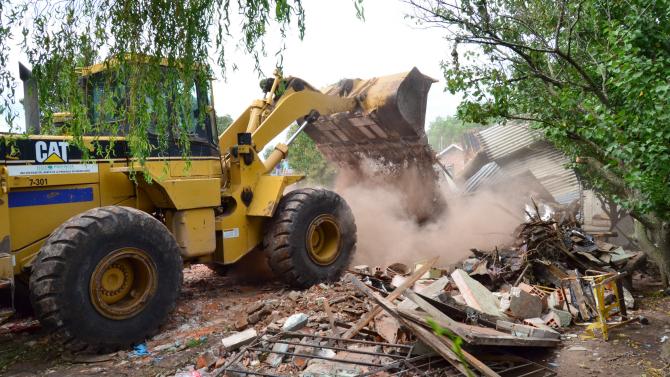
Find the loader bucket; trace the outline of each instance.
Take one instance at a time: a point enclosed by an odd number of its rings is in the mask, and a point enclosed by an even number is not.
[[[360,107],[355,111],[338,113],[322,117],[305,131],[315,142],[318,148],[328,160],[344,167],[357,168],[363,157],[392,165],[408,162],[426,162],[432,166],[434,155],[428,144],[424,129],[427,94],[434,80],[414,68],[409,72],[365,80],[342,80],[337,84],[324,89],[325,94],[356,98]]]
[[[438,185],[438,176],[433,166],[437,158],[428,143],[424,128],[428,92],[434,80],[413,68],[410,72],[364,80],[344,80],[323,90],[327,94],[355,98],[359,106],[355,110],[320,117],[317,121],[305,129],[326,159],[347,171],[354,180],[372,180],[376,184],[394,184],[403,190],[414,189],[413,195],[405,200],[407,212],[420,222],[436,217],[445,207]],[[369,177],[370,172],[361,165],[369,161],[384,166],[375,177]]]

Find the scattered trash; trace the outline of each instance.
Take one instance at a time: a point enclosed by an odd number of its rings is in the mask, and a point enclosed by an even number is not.
[[[203,336],[202,337],[195,339],[188,339],[185,344],[187,348],[197,347],[198,346],[203,344],[207,341],[207,337]]]
[[[132,353],[131,351],[131,356],[133,357],[137,357],[146,356],[150,354],[150,352],[148,351],[146,343],[142,343],[134,346]]]

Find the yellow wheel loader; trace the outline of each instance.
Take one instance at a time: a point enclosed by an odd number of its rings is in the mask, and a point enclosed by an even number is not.
[[[406,73],[367,80],[346,80],[322,92],[296,77],[284,77],[279,73],[262,83],[264,98],[254,101],[222,134],[217,136],[210,84],[198,82],[191,92],[199,108],[207,109],[206,117],[192,114],[203,123],[192,133],[188,161],[176,145],[168,147],[168,154],[150,156],[142,166],[131,157],[125,137],[85,136],[89,159],[65,136],[32,135],[27,137],[4,134],[0,149],[0,298],[10,303],[14,292],[29,291],[31,306],[44,327],[55,331],[70,343],[101,349],[122,347],[144,340],[159,328],[175,305],[179,294],[184,263],[231,265],[253,250],[264,249],[270,267],[284,282],[299,288],[337,279],[351,260],[356,246],[356,225],[348,205],[338,194],[324,189],[287,189],[303,177],[299,175],[273,176],[274,167],[286,157],[291,141],[278,145],[265,160],[259,154],[270,141],[295,122],[317,141],[319,148],[333,161],[347,165],[387,147],[392,158],[432,159],[426,148],[423,126],[427,92],[433,80],[415,70]],[[82,70],[81,84],[87,89],[109,75],[108,64],[99,64]],[[39,111],[35,99],[25,98],[27,129],[39,129]],[[98,100],[94,90],[86,90],[86,100],[91,107]],[[30,72],[23,68],[24,85],[30,85]],[[112,153],[102,154],[101,148],[110,148]]]

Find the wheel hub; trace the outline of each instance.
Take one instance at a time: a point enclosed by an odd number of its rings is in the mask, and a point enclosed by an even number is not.
[[[122,248],[112,252],[100,261],[94,270],[91,277],[89,290],[91,301],[95,309],[102,315],[111,319],[123,319],[132,317],[142,311],[148,301],[154,295],[157,285],[157,277],[156,268],[153,262],[145,252],[139,249],[131,248]]]
[[[306,240],[306,244],[309,256],[316,263],[322,265],[328,265],[336,260],[340,253],[341,235],[339,226],[336,218],[330,214],[322,214],[313,220],[308,228]]]
[[[120,260],[107,268],[103,273],[101,280],[101,293],[104,297],[101,298],[108,304],[112,304],[120,300],[127,295],[131,288],[134,278],[134,273],[131,264],[126,260]]]

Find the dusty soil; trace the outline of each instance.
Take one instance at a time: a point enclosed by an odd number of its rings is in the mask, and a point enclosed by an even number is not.
[[[194,266],[185,270],[185,283],[177,309],[160,333],[146,343],[150,355],[136,356],[129,350],[107,355],[73,355],[55,343],[39,326],[35,326],[32,318],[17,319],[0,327],[0,374],[10,376],[57,376],[78,375],[153,376],[171,375],[186,366],[196,364],[198,356],[207,350],[218,347],[221,338],[244,325],[249,307],[260,301],[275,300],[277,308],[268,317],[254,326],[260,331],[270,322],[301,310],[314,319],[324,315],[314,303],[317,297],[335,298],[347,294],[343,286],[337,284],[312,288],[300,294],[291,291],[279,283],[269,281],[254,285],[238,281],[234,278],[219,276],[204,266]],[[670,374],[670,340],[662,341],[664,335],[670,337],[670,298],[661,294],[657,285],[641,284],[638,279],[635,293],[640,309],[630,313],[648,318],[649,325],[634,323],[612,330],[609,342],[599,339],[583,340],[579,337],[584,327],[574,326],[565,331],[563,345],[555,350],[516,350],[519,354],[545,365],[558,372],[559,376],[593,375],[642,376],[662,376]],[[333,307],[339,320],[352,321],[361,315],[350,309],[353,298]],[[28,326],[27,330],[10,332],[20,326]]]

